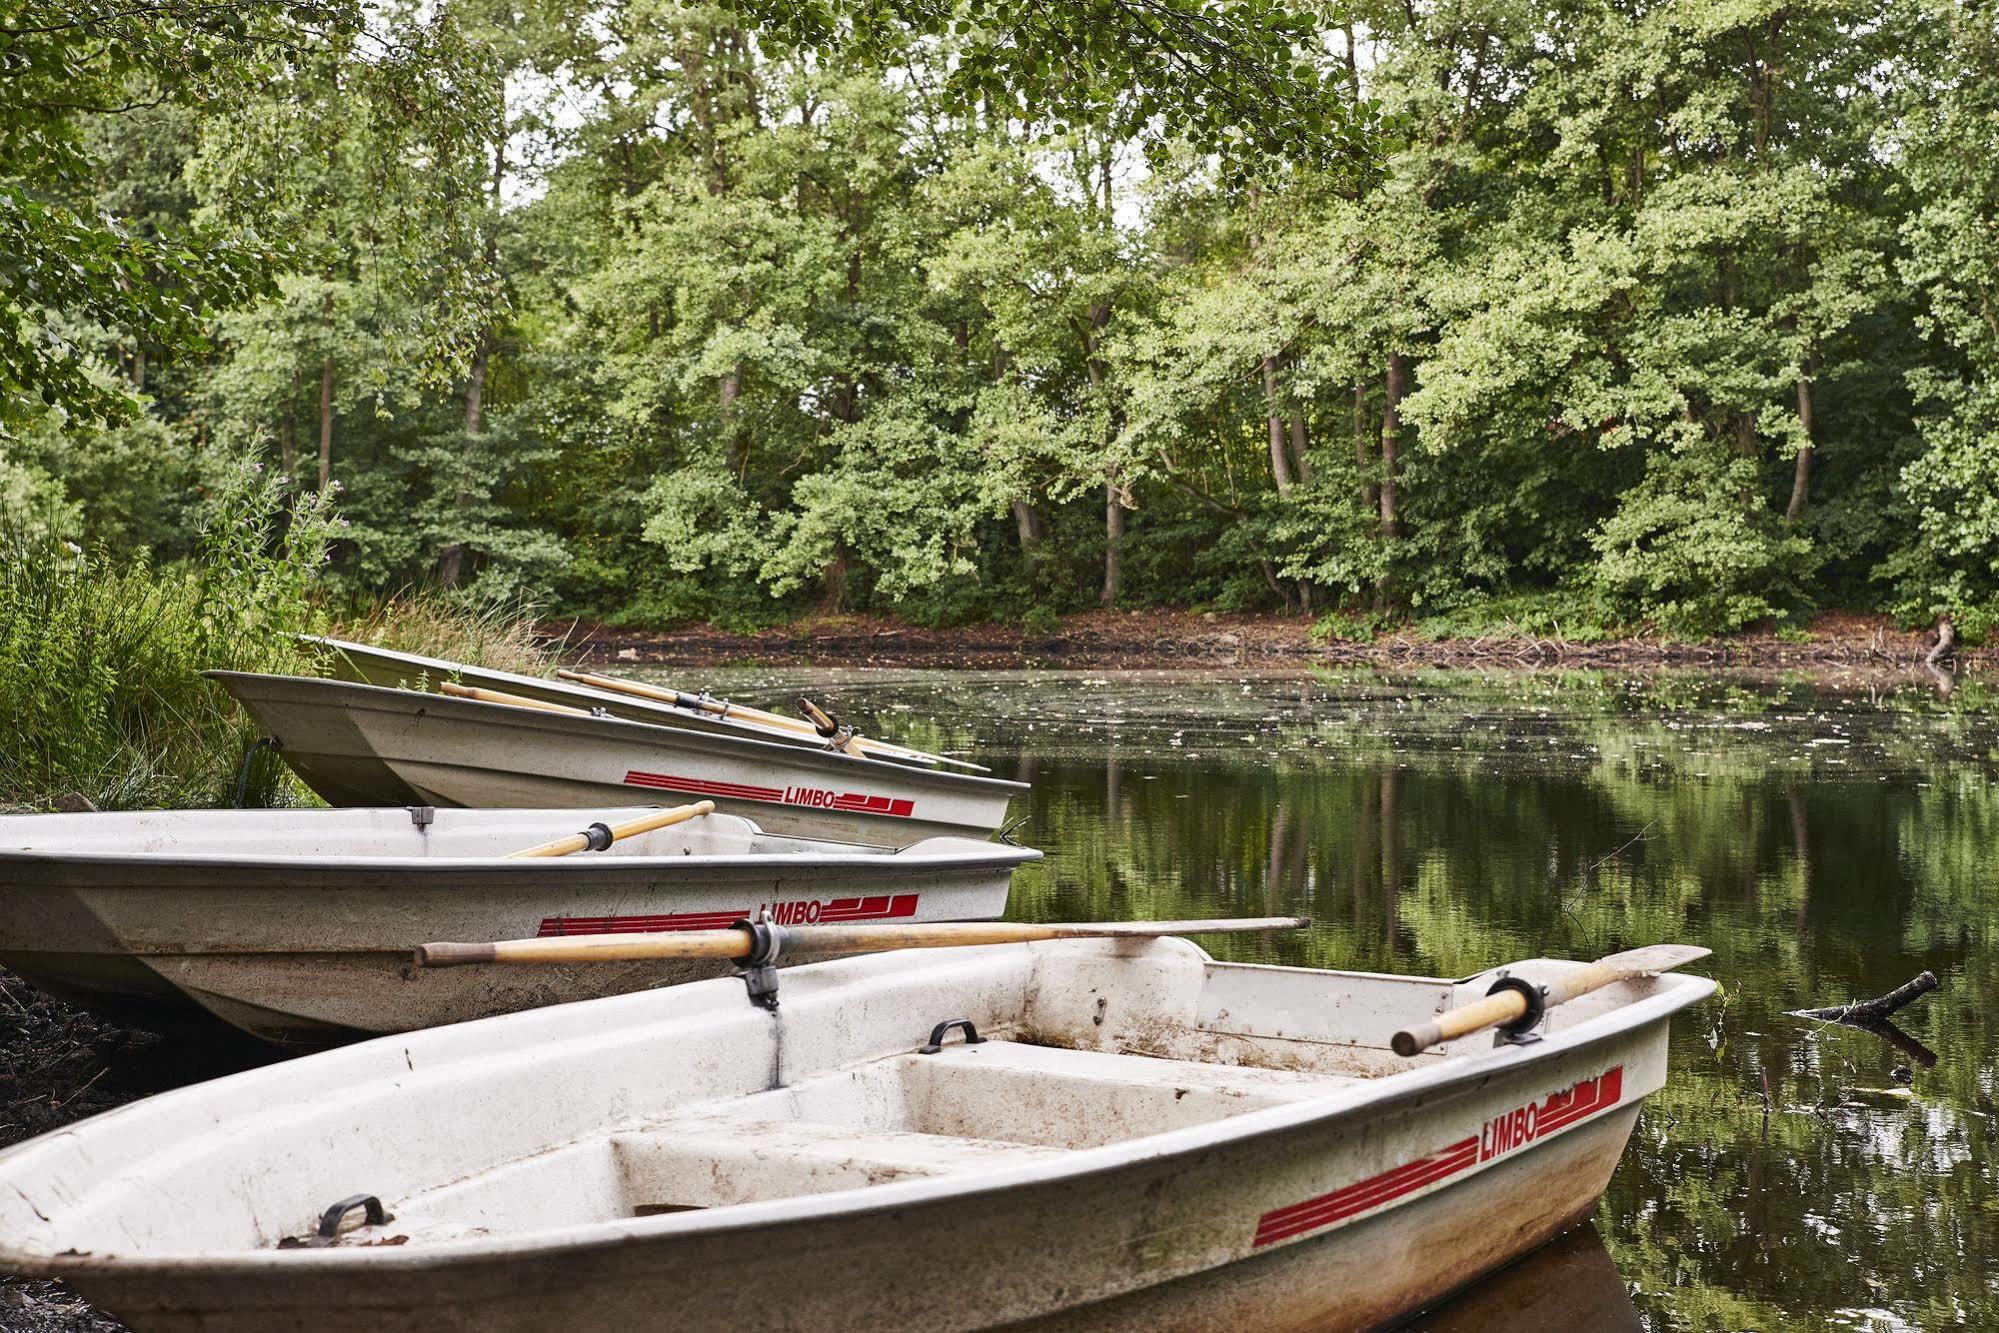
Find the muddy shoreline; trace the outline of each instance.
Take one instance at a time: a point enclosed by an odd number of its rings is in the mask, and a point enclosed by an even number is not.
[[[1654,670],[1703,668],[1752,672],[1927,674],[1934,634],[1900,629],[1885,616],[1825,615],[1802,634],[1750,633],[1705,642],[1636,637],[1590,642],[1524,635],[1434,639],[1405,630],[1368,640],[1314,638],[1309,618],[1152,610],[1135,612],[1090,612],[1065,617],[1054,628],[997,623],[933,629],[872,616],[817,617],[745,634],[702,625],[659,631],[614,627],[592,622],[551,622],[541,627],[545,638],[565,658],[597,665],[724,666],[845,666],[995,669],[1062,667],[1119,669],[1374,667],[1386,669],[1473,668]],[[1999,667],[1999,648],[1961,649],[1941,666],[1961,670]]]
[[[121,1026],[35,989],[12,973],[0,969],[0,1147],[7,1147],[150,1095],[268,1062],[275,1053],[222,1032],[173,1037]],[[59,1282],[0,1274],[0,1329],[10,1333],[117,1333],[125,1326],[100,1313]]]

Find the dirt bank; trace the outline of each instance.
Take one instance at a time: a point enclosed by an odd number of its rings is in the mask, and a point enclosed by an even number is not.
[[[170,1038],[119,1026],[39,992],[10,973],[0,970],[0,1148],[155,1093],[239,1070],[274,1058],[268,1050],[220,1033],[210,1038]],[[0,1329],[10,1333],[115,1333],[124,1326],[95,1311],[60,1283],[0,1275]]]
[[[1032,633],[1017,624],[988,624],[936,629],[867,616],[817,617],[748,634],[736,634],[705,625],[665,631],[619,629],[598,624],[561,622],[544,627],[551,638],[565,640],[564,655],[599,664],[631,663],[678,666],[781,665],[981,668],[1053,667],[1136,668],[1348,665],[1406,669],[1424,666],[1644,669],[1666,667],[1713,667],[1740,670],[1903,671],[1922,668],[1935,638],[1930,633],[1901,631],[1886,616],[1823,615],[1803,634],[1750,633],[1700,643],[1636,637],[1591,643],[1523,636],[1433,639],[1406,630],[1367,641],[1315,639],[1305,617],[1150,610],[1083,613],[1064,618],[1052,629]],[[1999,665],[1999,652],[1984,649],[1958,652],[1957,667]]]

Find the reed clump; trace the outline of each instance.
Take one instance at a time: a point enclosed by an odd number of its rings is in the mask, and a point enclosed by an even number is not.
[[[182,566],[156,566],[143,554],[122,557],[49,539],[7,538],[0,570],[0,710],[7,741],[0,749],[0,802],[38,810],[79,797],[102,809],[221,803],[233,798],[237,770],[255,729],[227,697],[199,676],[203,669],[287,670],[302,660],[291,634],[313,621],[312,591],[334,529],[326,495],[289,496],[280,481],[247,462],[227,473],[206,498],[196,558]],[[274,766],[263,764],[245,798],[267,803],[280,795],[284,780]]]
[[[211,669],[313,674],[316,663],[297,635],[326,629],[332,618],[319,576],[341,528],[332,491],[297,493],[253,462],[244,461],[206,495],[195,557],[174,566],[46,538],[0,533],[0,809],[41,810],[87,802],[98,809],[227,805],[288,803],[311,798],[268,749],[252,749],[260,734],[253,720],[200,672]],[[357,622],[372,642],[510,669],[541,670],[546,664],[524,607],[474,608],[432,592],[387,602]]]
[[[558,664],[557,647],[539,635],[532,604],[515,599],[474,606],[442,590],[428,589],[401,593],[383,600],[365,612],[338,620],[328,632],[330,636],[377,647],[533,676],[551,674]]]

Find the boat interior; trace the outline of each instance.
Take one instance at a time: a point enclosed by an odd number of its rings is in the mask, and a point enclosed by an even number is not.
[[[516,1015],[375,1042],[145,1102],[102,1121],[88,1153],[9,1171],[18,1198],[0,1200],[0,1224],[19,1237],[23,1219],[56,1250],[185,1252],[193,1217],[205,1251],[324,1244],[314,1229],[334,1201],[374,1195],[387,1214],[375,1223],[359,1208],[335,1223],[335,1247],[429,1245],[630,1226],[637,1220],[1014,1168],[1308,1100],[1363,1108],[1393,1094],[1394,1075],[1492,1049],[1485,1033],[1404,1061],[1388,1049],[1393,1031],[1485,992],[1491,974],[1459,981],[1218,963],[1184,940],[1085,940],[881,954],[785,971],[775,1013],[754,1007],[734,977]],[[1705,982],[1672,978],[1618,983],[1550,1013],[1552,1027],[1583,1023],[1668,985]],[[228,1145],[178,1141],[175,1134],[229,1124]],[[1574,963],[1515,963],[1514,974],[1547,981]]]
[[[592,823],[618,824],[654,812],[655,805],[602,810],[469,809],[397,806],[369,808],[279,810],[204,810],[0,816],[0,852],[98,856],[350,858],[372,857],[441,859],[502,857],[527,847],[584,830]],[[751,820],[718,812],[620,840],[590,858],[731,855],[893,854],[895,849],[768,834]]]

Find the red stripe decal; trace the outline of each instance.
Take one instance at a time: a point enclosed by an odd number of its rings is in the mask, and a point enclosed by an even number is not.
[[[624,784],[628,785],[668,790],[697,795],[713,795],[783,804],[783,790],[777,788],[652,773],[638,770],[631,770],[625,775]]]
[[[1332,1191],[1261,1214],[1252,1247],[1260,1247],[1328,1226],[1385,1205],[1618,1105],[1622,1099],[1622,1066],[1616,1066],[1596,1078],[1584,1080],[1537,1103],[1529,1103],[1485,1122],[1479,1134],[1458,1141],[1440,1150]]]
[[[749,915],[747,910],[590,917],[549,917],[542,920],[537,932],[538,937],[612,933],[656,932],[726,928]]]
[[[624,785],[669,791],[685,794],[899,818],[913,817],[914,799],[856,793],[840,793],[825,789],[792,787],[780,788],[629,770],[622,781]]]
[[[816,924],[911,918],[917,915],[920,895],[914,893],[847,898],[831,900],[787,900],[759,905],[759,909],[584,917],[558,916],[543,918],[536,933],[541,937],[578,935],[725,929],[768,908],[772,920],[783,925]]]

